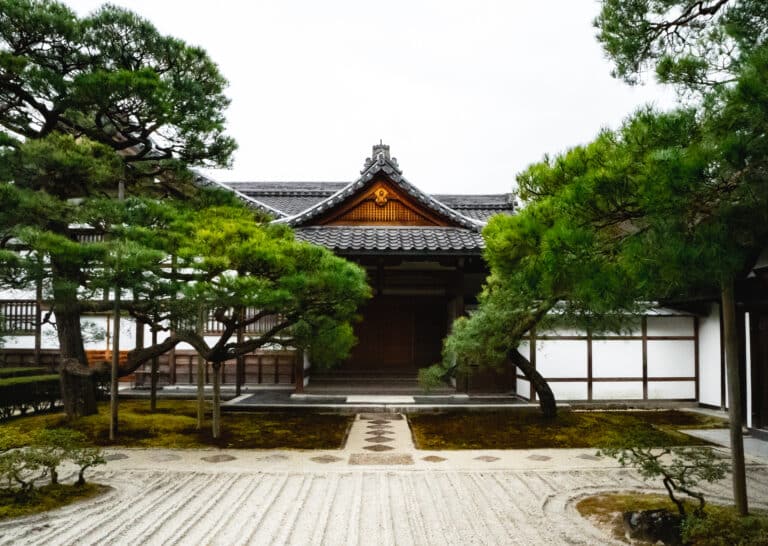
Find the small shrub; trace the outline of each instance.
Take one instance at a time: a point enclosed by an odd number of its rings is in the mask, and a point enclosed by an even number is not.
[[[733,511],[711,507],[704,516],[691,515],[684,520],[682,528],[682,538],[685,543],[695,546],[763,546],[768,545],[768,517],[762,516],[748,516],[740,517]]]
[[[712,483],[723,478],[728,468],[728,464],[717,456],[710,448],[673,447],[653,448],[642,432],[636,431],[628,436],[628,445],[623,447],[609,447],[601,449],[597,454],[603,454],[616,458],[621,465],[634,467],[644,479],[661,478],[671,500],[677,507],[681,517],[686,518],[685,504],[679,495],[684,494],[699,502],[694,511],[694,515],[701,516],[705,505],[703,492],[693,490],[702,482]]]
[[[101,449],[93,447],[82,447],[73,451],[70,457],[70,460],[79,467],[78,478],[76,484],[78,486],[83,486],[87,483],[84,478],[84,474],[87,469],[94,466],[106,464],[106,460]]]

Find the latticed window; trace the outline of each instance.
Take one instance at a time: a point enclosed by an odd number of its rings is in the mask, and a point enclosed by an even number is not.
[[[281,319],[280,315],[275,314],[271,314],[263,317],[257,321],[247,326],[244,331],[247,335],[259,335],[268,331],[276,325]],[[209,311],[205,323],[205,333],[219,333],[223,331],[223,324],[216,319]],[[255,316],[260,310],[250,307],[245,309],[245,316],[246,320],[250,317]]]
[[[36,302],[25,300],[0,300],[0,331],[5,334],[14,335],[34,334],[36,330]]]

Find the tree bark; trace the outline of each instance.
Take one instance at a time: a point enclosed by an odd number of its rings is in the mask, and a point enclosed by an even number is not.
[[[738,338],[736,323],[734,286],[733,279],[729,279],[721,283],[721,295],[727,378],[729,415],[730,438],[732,462],[732,472],[734,500],[738,513],[743,516],[748,515],[748,507],[742,427],[743,423],[741,385],[740,381],[738,351]]]
[[[97,387],[94,370],[88,369],[82,334],[80,320],[80,311],[77,295],[77,271],[70,264],[63,264],[52,257],[54,313],[62,363],[59,368],[62,400],[65,413],[69,419],[79,415],[97,414]]]
[[[552,391],[544,377],[538,372],[528,359],[526,359],[516,348],[509,351],[508,357],[511,362],[520,369],[528,381],[530,381],[539,399],[540,406],[543,416],[547,419],[552,419],[556,417],[557,409],[556,400]]]
[[[213,384],[213,397],[212,420],[212,435],[214,439],[219,439],[221,432],[221,374],[222,362],[212,362]]]
[[[157,410],[157,388],[159,368],[159,356],[154,356],[151,361],[150,384],[150,412],[155,413]],[[157,345],[157,331],[154,327],[152,330],[152,344],[153,346]]]
[[[110,440],[115,441],[118,430],[118,413],[119,361],[121,316],[120,315],[120,307],[121,291],[119,287],[116,287],[114,300],[113,317],[114,328],[112,354],[110,381]]]

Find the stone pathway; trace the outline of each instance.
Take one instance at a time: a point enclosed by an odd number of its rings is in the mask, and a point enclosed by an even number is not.
[[[114,489],[102,497],[48,513],[0,523],[0,546],[23,544],[53,546],[119,544],[241,545],[246,544],[453,545],[482,544],[568,545],[613,544],[612,540],[579,516],[574,507],[579,498],[594,493],[618,490],[664,491],[652,483],[646,483],[630,470],[618,467],[613,459],[595,457],[595,450],[497,450],[421,451],[414,448],[407,420],[396,414],[360,414],[353,423],[344,449],[317,451],[260,450],[177,450],[109,449],[109,463],[90,474],[91,480],[111,485]],[[750,501],[754,507],[768,507],[768,460],[750,459],[747,470]],[[727,503],[731,496],[729,479],[706,487],[709,500]]]

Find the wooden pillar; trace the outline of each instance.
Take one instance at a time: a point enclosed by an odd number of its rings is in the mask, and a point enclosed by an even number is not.
[[[34,350],[34,366],[40,366],[41,350],[41,344],[42,338],[41,334],[42,330],[42,271],[36,280],[36,293],[35,316],[35,327]]]
[[[295,375],[295,393],[304,393],[304,351],[297,351],[296,355],[295,370],[294,377]]]

